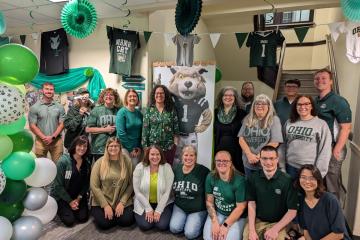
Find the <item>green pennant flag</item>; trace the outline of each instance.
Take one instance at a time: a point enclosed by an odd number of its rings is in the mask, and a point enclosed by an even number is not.
[[[144,31],[144,36],[146,43],[148,42],[152,33],[153,32]]]
[[[248,33],[235,33],[237,40],[239,48],[241,48],[243,44],[244,43],[246,38],[248,35]]]
[[[309,29],[309,27],[307,26],[305,27],[300,27],[294,28],[295,32],[300,43],[303,43],[305,37]]]

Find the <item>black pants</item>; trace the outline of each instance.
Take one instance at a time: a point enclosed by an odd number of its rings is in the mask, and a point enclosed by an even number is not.
[[[92,206],[91,209],[91,213],[94,218],[95,224],[98,228],[104,230],[109,229],[117,225],[120,226],[127,227],[125,226],[130,226],[135,222],[134,220],[133,205],[127,207],[126,208],[125,206],[123,214],[119,217],[115,217],[115,211],[113,210],[114,211],[114,215],[112,220],[110,220],[106,218],[105,217],[104,209],[98,206]]]
[[[79,203],[79,209],[77,210],[72,210],[69,204],[63,200],[56,201],[58,205],[58,209],[57,213],[60,219],[65,225],[69,227],[73,226],[76,222],[83,223],[87,221],[89,217],[89,211],[86,198],[83,198]]]
[[[172,213],[173,204],[168,204],[170,205],[166,206],[161,215],[160,218],[159,222],[155,222],[151,223],[147,222],[145,218],[146,213],[145,212],[141,215],[139,215],[135,213],[135,219],[137,224],[140,229],[144,231],[149,230],[155,227],[161,231],[165,231],[168,229]],[[151,204],[152,208],[154,209],[156,208],[156,204]]]

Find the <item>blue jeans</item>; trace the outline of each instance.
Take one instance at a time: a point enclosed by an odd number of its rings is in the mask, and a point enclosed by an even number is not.
[[[226,240],[242,240],[243,232],[246,221],[246,219],[244,218],[239,218],[237,221],[230,226],[228,233],[226,237]],[[204,240],[212,240],[212,226],[210,217],[208,216],[205,223],[204,227],[203,236]],[[217,218],[220,225],[226,220],[227,216],[220,214],[222,213],[217,213]]]
[[[288,164],[286,164],[286,171],[291,177],[293,181],[294,181],[298,178],[299,170],[301,170]]]
[[[187,239],[194,239],[200,236],[202,232],[203,226],[206,218],[207,212],[205,211],[196,212],[188,214],[174,204],[173,210],[170,222],[170,231],[175,234],[179,233],[184,232],[184,234]]]
[[[255,172],[258,170],[249,169],[251,168],[244,167],[245,176],[248,177],[251,175],[253,175],[251,174]]]

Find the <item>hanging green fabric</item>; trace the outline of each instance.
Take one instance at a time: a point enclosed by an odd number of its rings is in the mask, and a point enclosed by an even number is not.
[[[46,82],[50,82],[54,84],[55,90],[56,93],[67,92],[74,90],[82,86],[85,82],[89,81],[87,88],[90,94],[91,99],[96,101],[102,89],[105,89],[106,87],[105,83],[101,74],[98,70],[90,67],[83,67],[79,68],[75,68],[71,69],[66,73],[57,75],[48,76],[39,72],[35,79],[29,82],[37,88],[41,88],[42,84]]]

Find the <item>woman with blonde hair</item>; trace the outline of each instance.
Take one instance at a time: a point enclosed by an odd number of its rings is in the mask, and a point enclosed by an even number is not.
[[[87,123],[86,132],[91,134],[91,149],[93,157],[93,162],[99,158],[104,154],[104,150],[107,139],[112,136],[116,136],[116,130],[115,125],[116,115],[118,111],[122,105],[118,92],[114,89],[110,88],[105,88],[100,94],[98,101],[99,105],[95,107],[90,113]]]
[[[238,134],[239,138],[239,143],[243,151],[242,158],[244,165],[245,174],[248,176],[254,171],[260,168],[260,149],[266,145],[278,147],[283,141],[280,119],[276,115],[272,101],[264,93],[257,96],[252,104],[250,112],[244,119],[243,124]]]
[[[132,163],[128,156],[123,154],[121,150],[122,148],[121,144],[118,138],[114,137],[110,137],[106,143],[104,156],[94,163],[91,173],[90,182],[90,186],[92,194],[91,213],[94,218],[96,226],[101,229],[108,229],[116,225],[123,226],[129,226],[133,224],[134,220],[132,195],[133,191],[132,180]]]

